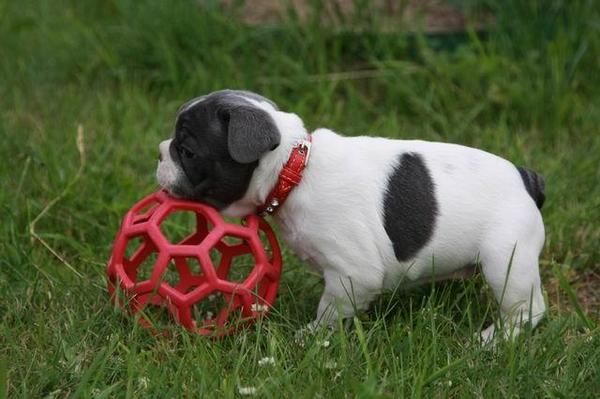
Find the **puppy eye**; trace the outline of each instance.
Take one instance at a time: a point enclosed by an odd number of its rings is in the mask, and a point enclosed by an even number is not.
[[[193,158],[195,155],[194,153],[187,148],[185,147],[181,147],[180,150],[181,155],[186,158],[189,159]]]

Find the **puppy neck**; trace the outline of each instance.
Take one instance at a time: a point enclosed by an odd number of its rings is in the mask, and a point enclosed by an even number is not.
[[[267,197],[277,182],[281,170],[289,158],[294,147],[299,140],[305,139],[308,133],[301,119],[295,114],[277,111],[268,104],[257,102],[256,106],[259,106],[269,113],[273,119],[281,135],[281,140],[278,147],[262,156],[257,167],[254,172],[248,188],[243,198],[237,201],[222,211],[225,216],[240,217],[256,212],[257,207],[265,203]]]

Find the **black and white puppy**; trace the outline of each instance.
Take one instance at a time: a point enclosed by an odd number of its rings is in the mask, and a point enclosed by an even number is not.
[[[526,321],[535,326],[543,315],[545,307],[537,262],[544,242],[544,224],[539,210],[544,200],[543,179],[537,174],[484,151],[459,145],[415,140],[395,140],[372,137],[343,137],[328,129],[318,129],[312,133],[311,157],[302,180],[274,215],[289,246],[303,259],[319,270],[326,282],[313,325],[333,325],[339,316],[348,317],[365,308],[381,291],[465,274],[477,263],[499,302],[507,335],[514,336]],[[212,204],[225,215],[239,217],[255,212],[265,201],[296,143],[309,135],[298,115],[280,111],[272,101],[251,92],[226,90],[196,98],[184,105],[177,114],[174,137],[161,143],[157,178],[160,185],[174,195]],[[494,335],[494,324],[482,331],[482,340],[489,341]]]

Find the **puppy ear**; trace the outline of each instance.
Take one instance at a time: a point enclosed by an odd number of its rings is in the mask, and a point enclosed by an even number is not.
[[[249,106],[237,106],[232,108],[226,113],[228,118],[228,149],[231,156],[234,160],[240,163],[251,163],[256,161],[266,152],[274,149],[280,144],[281,136],[271,116],[265,111],[261,109]]]

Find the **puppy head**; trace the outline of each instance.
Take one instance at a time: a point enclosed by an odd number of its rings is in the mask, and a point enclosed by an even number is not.
[[[175,196],[207,203],[221,210],[244,196],[254,171],[261,156],[277,147],[281,140],[281,136],[272,118],[263,107],[270,107],[273,111],[277,110],[275,104],[263,97],[249,92],[226,90],[212,93],[195,99],[182,106],[176,120],[173,138],[160,143],[160,157],[156,174],[159,184]]]

